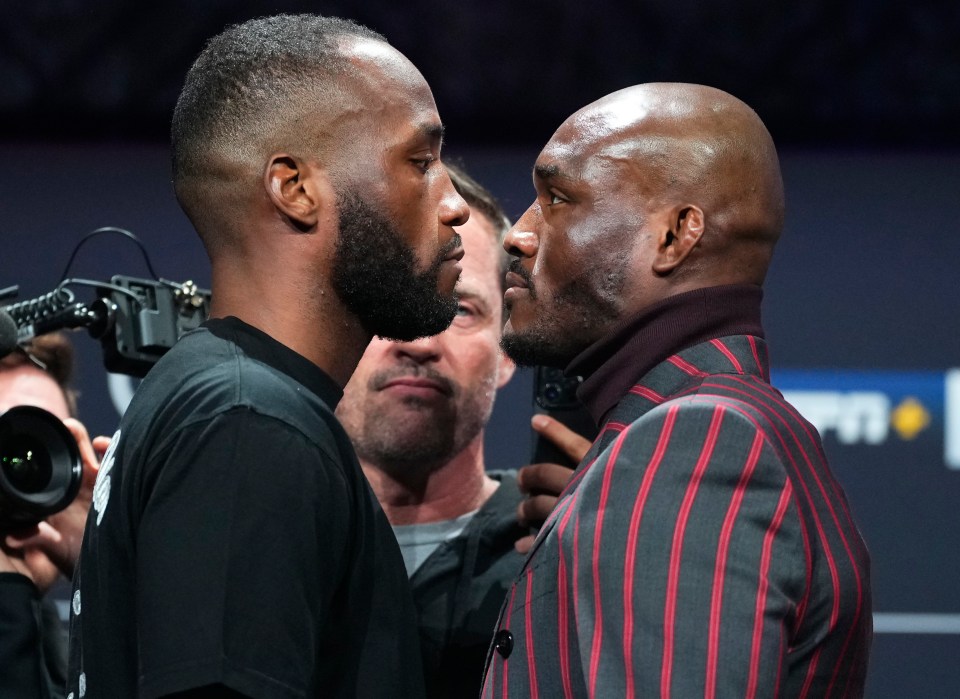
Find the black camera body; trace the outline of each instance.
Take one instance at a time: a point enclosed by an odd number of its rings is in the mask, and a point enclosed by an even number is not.
[[[38,407],[30,406],[17,406],[0,415],[0,528],[5,529],[35,524],[50,515],[60,511],[72,502],[80,488],[82,477],[82,464],[78,446],[72,434],[58,417]]]
[[[115,274],[108,285],[97,290],[101,301],[109,309],[110,319],[102,333],[97,335],[102,344],[104,365],[108,371],[142,378],[163,354],[171,348],[183,334],[200,326],[209,316],[210,291],[198,288],[194,283],[173,284]]]
[[[567,376],[559,369],[542,366],[537,366],[534,380],[534,407],[536,411],[553,417],[575,432],[591,440],[595,438],[597,429],[592,417],[576,396],[576,392],[583,379],[579,376]],[[551,442],[535,432],[533,436],[532,463],[556,463],[574,468],[578,465]]]

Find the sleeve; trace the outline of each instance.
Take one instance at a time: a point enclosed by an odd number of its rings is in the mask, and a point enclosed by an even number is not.
[[[27,577],[16,573],[0,573],[0,697],[15,699],[61,699],[63,695],[59,688],[55,688],[47,666],[41,609],[41,600],[37,589]]]
[[[750,416],[721,403],[693,399],[653,411],[621,434],[602,457],[603,476],[587,496],[595,498],[595,516],[580,563],[579,619],[587,621],[580,652],[592,696],[777,696],[779,679],[787,674],[784,665],[793,615],[803,594],[807,567],[801,526],[786,469]]]
[[[162,462],[147,467],[136,546],[138,593],[137,603],[141,688],[144,697],[155,697],[219,683],[250,697],[301,696],[307,691],[315,665],[317,639],[342,577],[351,527],[350,499],[341,465],[313,441],[281,421],[244,409],[237,409],[183,432],[165,452]]]

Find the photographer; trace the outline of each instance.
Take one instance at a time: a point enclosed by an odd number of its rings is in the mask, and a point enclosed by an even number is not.
[[[0,682],[0,697],[7,699],[60,697],[65,683],[66,659],[66,636],[52,600],[44,596],[61,575],[71,578],[80,545],[97,469],[96,452],[83,425],[76,418],[76,394],[70,387],[73,351],[68,339],[59,332],[35,338],[29,346],[0,359],[0,415],[16,406],[29,405],[41,408],[62,420],[77,442],[83,466],[83,481],[78,495],[69,506],[35,525],[11,529],[0,529]],[[102,450],[109,440],[99,437],[94,443]]]

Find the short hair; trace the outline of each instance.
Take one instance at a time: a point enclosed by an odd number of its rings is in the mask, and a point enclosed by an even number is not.
[[[16,351],[0,359],[0,371],[28,365],[37,367],[49,375],[57,384],[63,393],[70,416],[76,417],[78,392],[72,387],[72,381],[74,366],[74,352],[72,344],[66,335],[60,331],[35,337]]]
[[[456,190],[463,198],[472,210],[482,214],[491,223],[496,234],[496,241],[499,247],[498,260],[500,282],[502,291],[506,288],[505,276],[510,264],[510,257],[502,247],[504,237],[512,225],[504,210],[492,193],[468,174],[461,165],[445,162],[446,169]]]
[[[183,177],[203,172],[206,155],[216,152],[242,154],[259,135],[269,133],[279,113],[289,109],[290,104],[318,104],[336,88],[336,78],[350,72],[353,66],[340,50],[337,39],[345,34],[387,42],[382,35],[362,25],[346,19],[308,14],[281,14],[232,25],[209,41],[188,72],[173,114],[171,129],[172,160],[175,185]],[[299,99],[310,96],[310,102]]]

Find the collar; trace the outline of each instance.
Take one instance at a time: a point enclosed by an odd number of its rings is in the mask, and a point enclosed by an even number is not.
[[[610,333],[579,354],[566,368],[565,374],[585,377],[576,393],[597,424],[601,425],[605,416],[640,379],[657,365],[677,352],[712,339],[735,335],[748,335],[764,338],[760,310],[762,290],[759,286],[742,284],[703,288],[667,297],[621,323]]]
[[[330,376],[311,361],[257,328],[248,324],[236,317],[230,317],[209,319],[202,325],[212,334],[235,344],[249,357],[265,364],[297,381],[315,394],[333,411],[344,393],[340,387]]]

